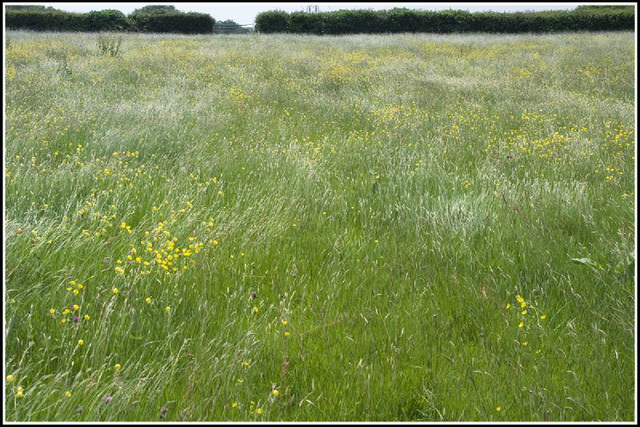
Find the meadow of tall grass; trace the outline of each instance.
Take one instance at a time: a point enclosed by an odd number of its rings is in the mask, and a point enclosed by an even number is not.
[[[115,49],[103,49],[111,35],[8,31],[5,52],[5,421],[633,421],[635,417],[635,36],[633,32],[544,35],[395,35],[326,37],[283,35],[218,36],[124,35]]]

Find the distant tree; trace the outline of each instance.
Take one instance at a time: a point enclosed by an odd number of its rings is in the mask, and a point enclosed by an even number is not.
[[[285,33],[289,31],[289,14],[286,12],[277,10],[258,13],[255,19],[255,28],[257,32],[264,33]]]
[[[7,5],[6,8],[7,11],[13,10],[14,11],[60,11],[50,6],[49,7],[32,5]]]
[[[174,5],[149,5],[138,9],[134,10],[133,14],[134,13],[162,14],[167,13],[179,13],[180,11],[176,9]]]
[[[583,5],[575,7],[574,12],[613,12],[631,12],[634,10],[634,6],[621,5]]]
[[[128,16],[133,29],[140,32],[165,33],[200,34],[212,34],[215,23],[215,19],[208,14],[200,13],[185,13],[181,12],[153,13],[134,12]]]
[[[251,29],[242,27],[241,25],[232,20],[227,20],[223,21],[217,21],[214,25],[214,34],[243,34],[251,32]]]
[[[109,9],[105,10],[97,11],[92,11],[86,14],[90,31],[122,31],[130,29],[131,25],[124,13],[118,10]]]

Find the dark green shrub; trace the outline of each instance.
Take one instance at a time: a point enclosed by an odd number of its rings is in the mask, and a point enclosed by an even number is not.
[[[408,32],[412,32],[412,33],[421,31],[420,20],[420,15],[415,11],[405,8],[394,8],[387,13],[387,31],[393,33]]]
[[[434,15],[434,32],[439,33],[468,32],[469,30],[469,20],[470,12],[461,10],[446,10]]]
[[[267,11],[269,12],[264,12],[257,15],[255,21],[255,30],[262,33],[282,33],[289,32],[289,14],[283,11]]]
[[[14,11],[13,10],[5,12],[6,24],[6,28],[11,29],[23,29],[37,31],[89,31],[89,23],[87,18],[87,14],[52,11],[32,11],[26,10]]]
[[[129,15],[129,19],[136,30],[142,32],[165,33],[200,34],[212,34],[215,21],[210,15],[199,13],[177,13],[169,12],[167,13],[133,13]]]
[[[133,14],[134,13],[149,13],[153,14],[172,13],[180,13],[180,11],[176,9],[174,5],[150,5],[134,10]]]
[[[601,13],[620,12],[633,13],[635,8],[631,5],[580,5],[582,6],[577,6],[574,12],[595,13]]]
[[[115,10],[102,10],[100,11],[92,11],[87,14],[88,24],[90,31],[123,31],[131,29],[130,23],[126,16],[121,11]]]
[[[33,5],[8,5],[6,6],[5,7],[6,11],[60,11],[50,6],[49,7]]]
[[[356,22],[358,12],[350,10],[342,10],[323,14],[325,24],[324,26],[325,34],[331,34],[335,35],[356,33],[360,23]]]
[[[289,24],[288,30],[292,33],[305,34],[324,34],[324,20],[322,14],[316,13],[295,12],[290,14],[288,22]]]

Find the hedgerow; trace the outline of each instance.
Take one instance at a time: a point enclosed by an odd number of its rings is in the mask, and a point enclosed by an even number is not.
[[[159,14],[136,12],[126,17],[122,12],[115,10],[92,11],[88,13],[75,13],[60,11],[38,10],[6,10],[6,28],[39,31],[130,31],[164,33],[203,34],[212,34],[215,21],[210,15],[201,13],[192,13],[174,12]]]
[[[378,11],[370,10],[342,10],[322,13],[269,11],[259,14],[256,18],[256,30],[263,33],[329,34],[390,33],[410,32],[441,33],[489,32],[494,33],[538,33],[572,31],[600,31],[633,30],[635,26],[635,12],[633,7],[609,7],[603,6],[596,8],[577,8],[571,11],[516,12],[510,13],[488,12],[479,12],[473,13],[461,10],[448,10],[437,12],[399,8]]]

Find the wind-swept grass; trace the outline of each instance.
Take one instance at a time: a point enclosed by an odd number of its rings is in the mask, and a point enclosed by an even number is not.
[[[10,32],[6,51],[5,248],[5,416],[7,421],[344,421],[591,421],[630,421],[634,419],[635,223],[634,33],[625,32],[533,36],[425,35],[319,37],[286,35],[218,36],[123,35],[117,56],[101,54],[95,35]]]

